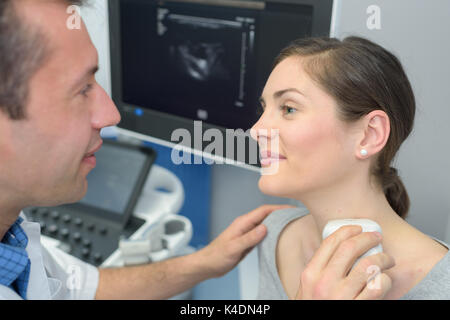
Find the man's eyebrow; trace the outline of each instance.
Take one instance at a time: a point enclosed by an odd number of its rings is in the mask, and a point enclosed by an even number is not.
[[[72,87],[74,91],[79,85],[80,87],[81,83],[91,76],[96,74],[99,70],[99,66],[97,65],[95,65],[87,70],[83,75],[83,76],[78,79],[74,84]]]

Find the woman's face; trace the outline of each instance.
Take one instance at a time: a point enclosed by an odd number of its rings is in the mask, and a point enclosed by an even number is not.
[[[325,191],[349,176],[356,161],[354,154],[356,143],[356,135],[352,135],[351,127],[339,120],[336,115],[337,105],[333,98],[326,93],[314,82],[310,78],[303,69],[300,57],[289,57],[282,61],[272,72],[263,91],[261,102],[264,112],[253,128],[253,136],[257,135],[263,172],[259,184],[261,191],[270,195],[293,198],[302,194],[319,190]]]

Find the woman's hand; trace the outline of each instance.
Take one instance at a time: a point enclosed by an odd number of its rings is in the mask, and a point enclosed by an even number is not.
[[[395,265],[394,259],[385,253],[380,253],[362,258],[352,270],[353,263],[367,251],[381,242],[381,236],[373,232],[362,232],[362,227],[353,225],[342,227],[325,239],[301,275],[301,282],[296,298],[305,300],[312,299],[382,299],[391,288],[392,282],[384,270],[391,268]]]

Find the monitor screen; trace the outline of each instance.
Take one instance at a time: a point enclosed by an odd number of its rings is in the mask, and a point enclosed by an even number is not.
[[[65,207],[100,218],[104,218],[124,226],[128,221],[133,212],[156,156],[156,152],[150,148],[113,140],[105,139],[101,148],[95,155],[97,162],[95,170],[93,170],[87,175],[88,188],[87,192],[83,199],[75,203],[64,205]]]
[[[125,213],[138,180],[147,161],[147,155],[136,150],[127,149],[127,152],[117,146],[105,143],[100,150],[96,153],[97,163],[96,169],[91,171],[87,177],[89,187],[87,193],[80,203],[105,210],[117,215],[122,215]]]
[[[174,138],[174,132],[180,129],[187,130],[192,137],[190,141],[182,141],[183,146],[201,151],[208,149],[212,154],[258,166],[257,157],[247,154],[243,158],[235,152],[224,150],[230,144],[224,141],[222,150],[207,147],[211,139],[204,139],[206,130],[217,129],[225,134],[226,130],[240,130],[246,134],[245,149],[249,152],[258,149],[249,146],[256,143],[250,138],[249,130],[258,119],[259,99],[276,55],[294,39],[315,35],[329,35],[332,1],[322,1],[302,0],[286,3],[282,1],[185,0],[169,1],[143,0],[110,0],[110,21],[112,96],[122,115],[121,128],[167,141],[175,145],[181,142]]]

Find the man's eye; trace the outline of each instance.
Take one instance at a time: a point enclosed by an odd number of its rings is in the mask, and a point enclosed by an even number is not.
[[[90,92],[93,87],[93,85],[91,84],[89,84],[79,93],[85,97],[88,97],[88,93]]]

